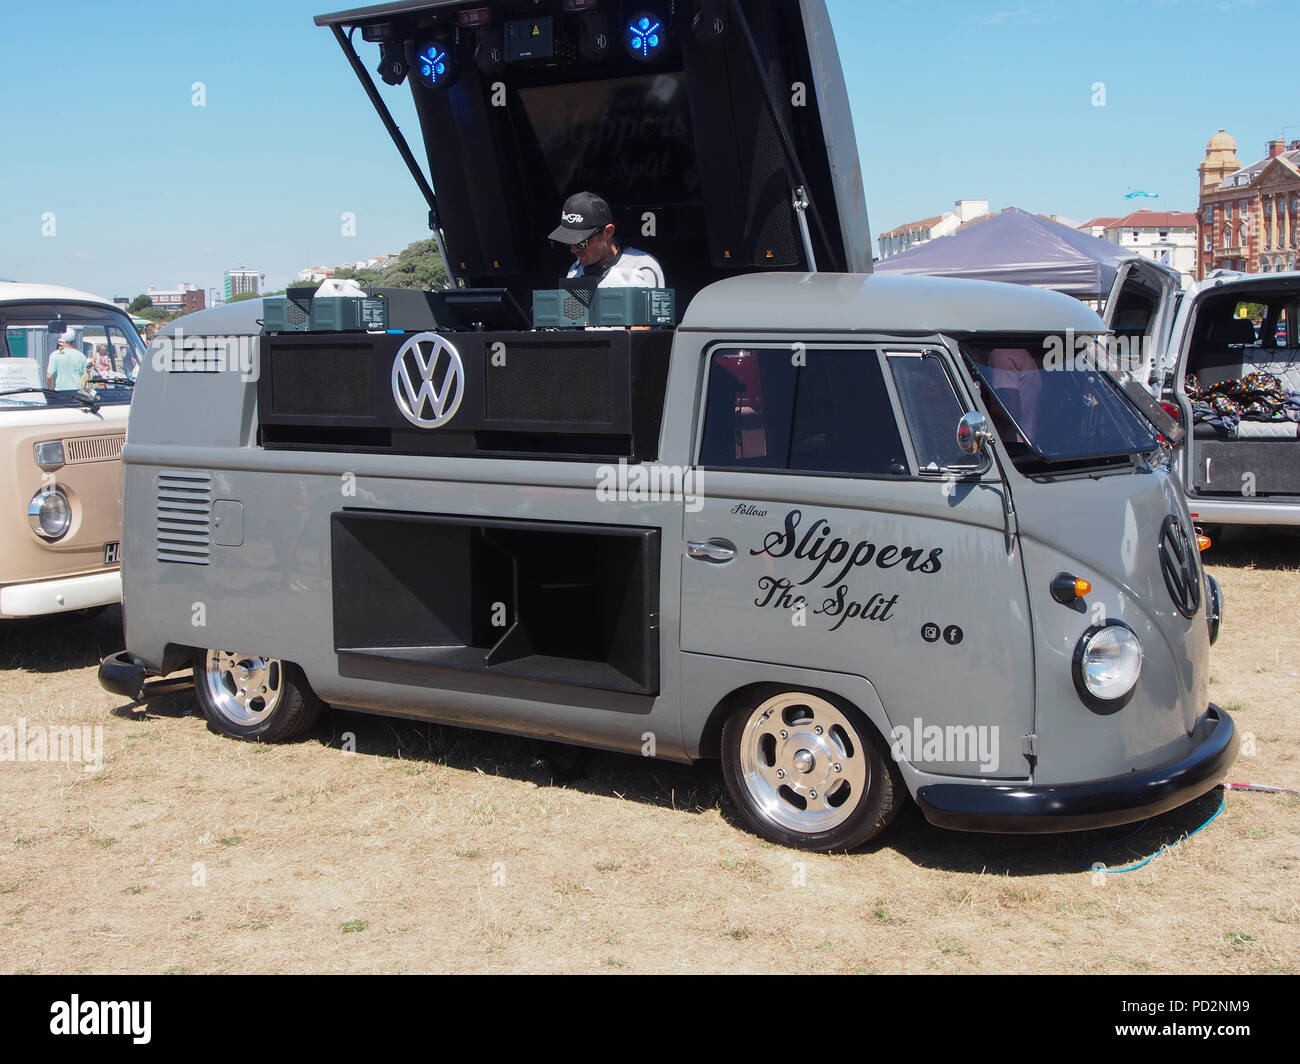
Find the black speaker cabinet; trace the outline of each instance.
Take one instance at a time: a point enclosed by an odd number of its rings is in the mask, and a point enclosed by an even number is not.
[[[672,334],[667,331],[590,331],[538,332],[449,332],[442,337],[455,352],[463,378],[463,398],[454,415],[437,427],[420,427],[404,417],[394,387],[395,362],[411,335],[295,333],[262,337],[259,389],[259,439],[264,448],[593,460],[625,459],[647,461],[657,459]]]

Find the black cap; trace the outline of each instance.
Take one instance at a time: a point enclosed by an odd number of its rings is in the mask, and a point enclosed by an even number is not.
[[[590,192],[582,192],[569,197],[562,210],[561,224],[550,236],[551,240],[566,245],[578,244],[613,222],[612,212],[608,203],[602,198]]]

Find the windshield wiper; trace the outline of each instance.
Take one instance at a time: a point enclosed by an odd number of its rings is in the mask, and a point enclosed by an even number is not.
[[[79,391],[64,391],[34,387],[9,390],[0,392],[0,398],[13,395],[30,394],[41,394],[47,397],[61,398],[68,397],[75,399],[93,413],[97,413],[101,407],[97,400]]]

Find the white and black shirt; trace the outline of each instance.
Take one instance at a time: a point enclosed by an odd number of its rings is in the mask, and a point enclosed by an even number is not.
[[[666,284],[662,267],[653,256],[632,248],[623,248],[607,268],[596,265],[585,269],[576,262],[569,272],[568,280],[600,278],[597,287],[636,287],[665,288]]]

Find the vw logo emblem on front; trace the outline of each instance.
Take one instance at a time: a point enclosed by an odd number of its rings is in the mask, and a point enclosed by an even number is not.
[[[1167,588],[1176,607],[1187,618],[1193,618],[1200,607],[1201,597],[1192,543],[1177,516],[1171,515],[1165,521],[1161,531],[1159,547],[1159,555],[1162,572]]]
[[[409,338],[399,350],[394,362],[392,378],[392,393],[398,409],[408,421],[419,428],[430,429],[445,425],[455,416],[464,397],[465,375],[463,362],[457,349],[440,335],[426,332]]]

